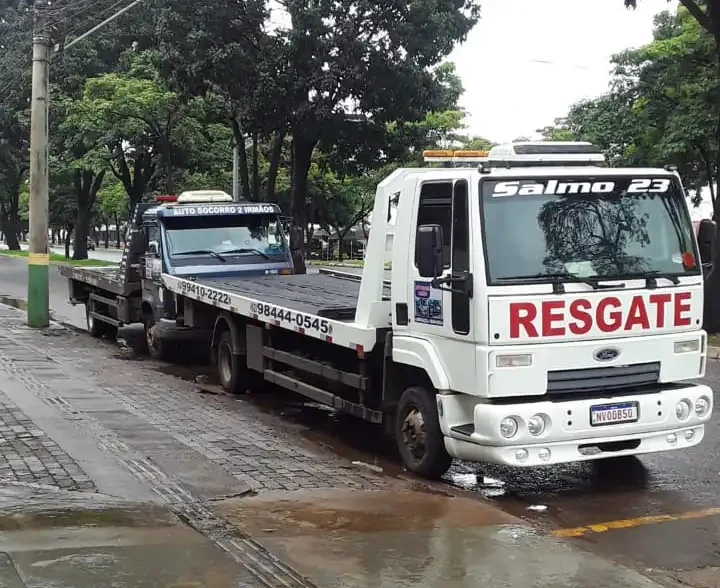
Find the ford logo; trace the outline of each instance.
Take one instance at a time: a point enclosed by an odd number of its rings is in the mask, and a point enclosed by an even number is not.
[[[595,351],[594,356],[595,360],[603,362],[611,361],[619,357],[620,353],[620,350],[616,348],[603,348]]]

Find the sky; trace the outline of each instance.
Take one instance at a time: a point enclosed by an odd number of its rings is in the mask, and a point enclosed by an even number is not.
[[[450,55],[449,60],[454,61],[465,88],[461,104],[468,112],[468,131],[496,142],[510,141],[521,136],[536,138],[535,130],[553,124],[555,118],[564,116],[572,104],[584,99],[598,96],[607,90],[610,79],[610,56],[627,48],[640,46],[652,41],[653,16],[664,10],[677,8],[677,0],[639,0],[636,11],[625,9],[623,0],[482,0],[482,17],[465,42]]]

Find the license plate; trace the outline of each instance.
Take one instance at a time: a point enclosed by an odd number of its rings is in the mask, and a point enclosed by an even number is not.
[[[634,422],[638,421],[639,415],[639,406],[637,402],[626,402],[620,403],[590,406],[590,420],[591,426],[601,426]]]

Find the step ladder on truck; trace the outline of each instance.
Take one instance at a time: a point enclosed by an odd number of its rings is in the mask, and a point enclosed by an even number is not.
[[[239,280],[184,277],[163,273],[160,279],[189,325],[212,325],[219,379],[228,390],[244,389],[254,377],[272,382],[318,402],[382,425],[394,436],[407,469],[430,479],[443,475],[454,459],[527,466],[609,458],[687,448],[700,443],[713,408],[712,389],[695,381],[705,374],[707,336],[702,329],[703,283],[696,242],[679,174],[671,169],[609,168],[598,148],[588,143],[532,142],[496,146],[488,153],[426,152],[426,161],[443,165],[393,171],[377,188],[365,265],[359,281],[339,275],[264,276]],[[393,263],[388,279],[384,262]]]

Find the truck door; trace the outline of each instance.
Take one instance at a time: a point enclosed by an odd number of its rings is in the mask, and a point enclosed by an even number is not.
[[[416,227],[413,236],[417,235],[417,227],[426,224],[437,224],[442,228],[444,248],[443,277],[455,277],[452,293],[449,284],[436,289],[429,279],[420,277],[417,266],[417,247],[415,247],[415,260],[411,273],[413,277],[410,284],[411,316],[412,331],[433,341],[447,371],[451,378],[452,388],[458,392],[477,393],[475,374],[475,348],[472,330],[472,309],[470,296],[462,290],[466,278],[471,282],[471,245],[469,225],[469,191],[466,179],[454,181],[426,182],[421,185]]]

